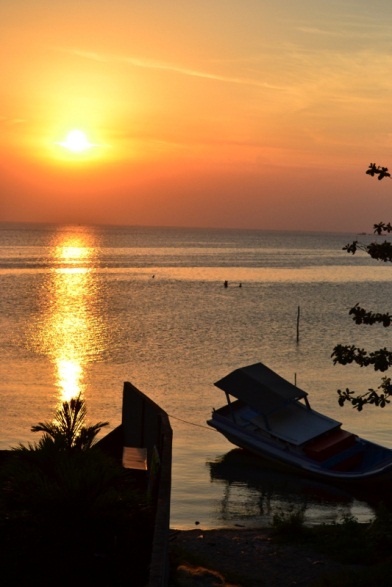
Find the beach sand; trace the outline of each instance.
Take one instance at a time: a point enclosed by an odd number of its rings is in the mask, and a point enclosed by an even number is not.
[[[317,580],[326,575],[340,576],[346,571],[358,567],[343,564],[315,551],[310,545],[289,543],[274,540],[271,529],[240,529],[232,529],[171,531],[170,550],[171,559],[175,561],[175,574],[178,587],[190,587],[194,585],[205,587],[221,586],[262,587],[271,587],[310,586]],[[331,584],[339,585],[339,581]]]

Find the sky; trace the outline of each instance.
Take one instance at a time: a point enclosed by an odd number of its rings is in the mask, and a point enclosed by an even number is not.
[[[371,162],[387,166],[391,163],[392,131],[392,2],[385,0],[142,0],[2,0],[0,7],[0,55],[2,74],[0,93],[0,221],[278,229],[291,230],[370,231],[374,222],[391,221],[392,185],[388,179],[379,182],[364,173]],[[69,132],[77,130],[83,138],[79,143],[67,138]]]

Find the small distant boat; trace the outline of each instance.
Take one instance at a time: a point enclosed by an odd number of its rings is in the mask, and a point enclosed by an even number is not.
[[[257,363],[235,370],[214,384],[226,394],[227,404],[213,411],[212,416],[207,423],[221,433],[233,444],[249,451],[268,461],[270,465],[326,480],[359,483],[387,478],[392,480],[392,450],[369,441],[343,429],[341,423],[312,409],[308,399],[308,394],[289,382],[261,363]]]

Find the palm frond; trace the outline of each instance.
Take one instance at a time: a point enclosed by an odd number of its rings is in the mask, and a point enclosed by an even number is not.
[[[87,426],[85,423],[87,414],[86,401],[79,396],[68,401],[62,403],[61,407],[56,410],[54,418],[52,422],[40,422],[31,428],[32,432],[42,432],[54,442],[59,449],[70,450],[86,450],[93,445],[95,438],[102,428],[108,425],[108,422],[99,422],[93,425]]]

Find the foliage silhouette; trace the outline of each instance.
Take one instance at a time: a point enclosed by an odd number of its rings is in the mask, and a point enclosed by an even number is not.
[[[385,347],[371,352],[353,345],[345,345],[339,344],[334,347],[332,354],[333,363],[344,365],[354,363],[362,367],[373,367],[375,371],[386,372],[392,365],[392,352]],[[379,386],[375,389],[371,388],[362,394],[348,389],[338,391],[339,398],[338,402],[342,407],[347,401],[360,412],[367,403],[383,408],[390,403],[392,395],[392,385],[390,377],[383,377]],[[380,243],[376,241],[366,245],[356,240],[342,248],[349,253],[354,254],[361,249],[373,259],[384,262],[392,262],[392,243],[386,240]],[[358,303],[348,311],[356,325],[371,325],[380,324],[385,328],[391,327],[392,317],[388,312],[382,313],[365,310]],[[377,176],[379,180],[392,177],[387,167],[381,167],[372,162],[365,173],[373,177]],[[374,234],[379,235],[386,235],[392,232],[392,223],[379,222],[373,226]]]
[[[51,422],[41,422],[31,428],[33,432],[44,432],[44,443],[53,442],[58,450],[79,450],[83,451],[91,448],[95,441],[97,435],[103,427],[107,426],[109,422],[99,422],[93,425],[87,426],[85,422],[86,421],[87,411],[85,400],[79,396],[68,401],[63,402],[60,408],[56,410],[55,417]]]
[[[101,422],[89,427],[85,423],[87,411],[84,400],[79,397],[63,404],[56,412],[53,422],[41,422],[31,430],[44,433],[38,442],[19,445],[11,451],[0,469],[0,530],[4,539],[0,557],[2,576],[8,585],[21,586],[31,584],[67,586],[76,582],[105,587],[128,585],[141,586],[146,583],[152,537],[153,513],[146,496],[146,488],[118,461],[101,450],[94,442],[98,433],[108,422]]]

